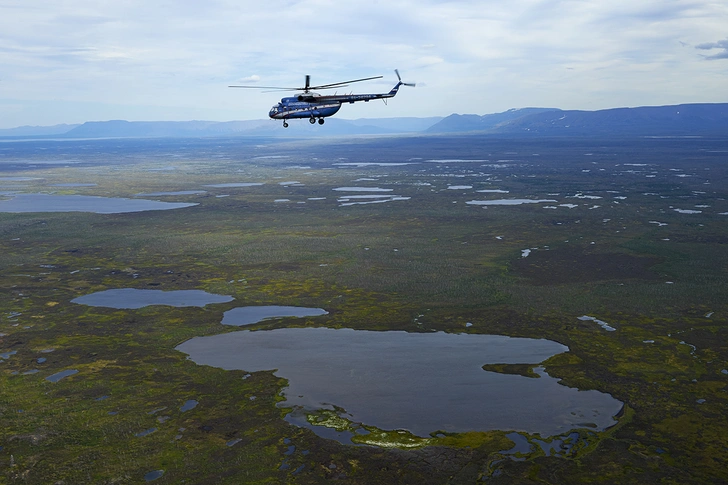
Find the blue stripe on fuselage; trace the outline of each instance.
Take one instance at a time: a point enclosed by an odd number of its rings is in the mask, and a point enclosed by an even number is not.
[[[341,103],[322,104],[318,105],[309,103],[292,103],[292,105],[284,106],[275,106],[268,115],[273,119],[284,119],[317,117],[321,118],[334,115],[341,107]]]

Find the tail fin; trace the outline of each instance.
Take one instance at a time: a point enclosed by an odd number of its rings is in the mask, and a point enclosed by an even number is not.
[[[388,94],[388,95],[392,97],[396,95],[398,91],[400,86],[404,84],[400,80],[392,89]]]
[[[397,69],[395,69],[395,74],[397,75],[398,81],[397,85],[389,92],[389,95],[394,96],[398,91],[399,87],[403,85],[406,86],[413,87],[417,84],[413,83],[406,83],[402,81],[399,73]]]

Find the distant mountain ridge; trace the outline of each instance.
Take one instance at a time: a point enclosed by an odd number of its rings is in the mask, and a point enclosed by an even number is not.
[[[0,129],[0,137],[11,136],[42,136],[63,134],[81,125],[78,124],[57,124],[59,125],[47,126],[24,126],[6,129]]]
[[[23,127],[0,130],[0,137],[21,138],[35,138],[45,136],[59,138],[189,137],[238,136],[317,137],[356,135],[437,134],[459,133],[544,136],[629,135],[643,136],[660,135],[728,134],[728,103],[704,103],[630,108],[617,108],[593,111],[530,107],[483,115],[455,114],[445,117],[426,117],[374,118],[351,120],[328,118],[324,126],[312,125],[305,120],[293,120],[287,129],[277,120],[255,120],[221,122],[207,121],[129,121],[119,120],[87,122],[80,125],[58,125],[51,127]]]
[[[547,112],[560,111],[554,108],[524,108],[518,109],[514,108],[501,113],[487,114],[482,116],[471,114],[452,114],[433,126],[429,127],[426,131],[430,133],[437,133],[479,131],[484,131],[496,129],[500,126],[512,121],[526,117],[530,115]]]
[[[268,119],[223,122],[207,121],[130,121],[123,120],[92,121],[77,125],[57,125],[53,127],[25,127],[0,130],[0,137],[27,137],[52,136],[56,138],[126,138],[149,137],[201,137],[246,135],[253,136],[320,136],[417,133],[424,130],[443,119],[443,117],[401,117],[397,118],[365,118],[354,120],[347,120],[336,118],[327,118],[325,126],[312,125],[305,120],[292,121],[289,128],[283,128],[281,123]]]
[[[429,128],[428,133],[476,132],[506,134],[524,134],[548,136],[567,135],[662,135],[720,133],[728,133],[728,103],[705,103],[631,108],[617,108],[594,111],[550,109],[546,108],[528,108],[517,110],[510,110],[503,113],[480,116],[474,115],[451,115]]]
[[[687,104],[668,106],[629,108],[617,108],[592,112],[575,110],[567,111],[538,113],[525,118],[520,118],[510,123],[504,130],[537,132],[544,135],[567,134],[608,134],[675,135],[680,134],[719,133],[728,134],[728,103],[724,104]]]
[[[265,121],[261,120],[224,122],[202,121],[138,121],[113,120],[109,121],[101,121],[87,122],[65,133],[65,137],[80,138],[127,137],[179,137],[216,136],[239,133],[258,128]]]

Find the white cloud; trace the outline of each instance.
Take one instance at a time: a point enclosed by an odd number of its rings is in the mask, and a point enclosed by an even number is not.
[[[257,83],[261,80],[260,76],[256,75],[252,75],[240,79],[239,82],[242,83]]]

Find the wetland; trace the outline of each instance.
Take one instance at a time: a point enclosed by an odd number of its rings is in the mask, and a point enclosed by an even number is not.
[[[728,301],[728,218],[728,163],[725,138],[502,138],[454,135],[300,140],[253,138],[81,140],[4,142],[0,156],[0,415],[0,483],[230,483],[492,483],[718,483],[728,481]]]

